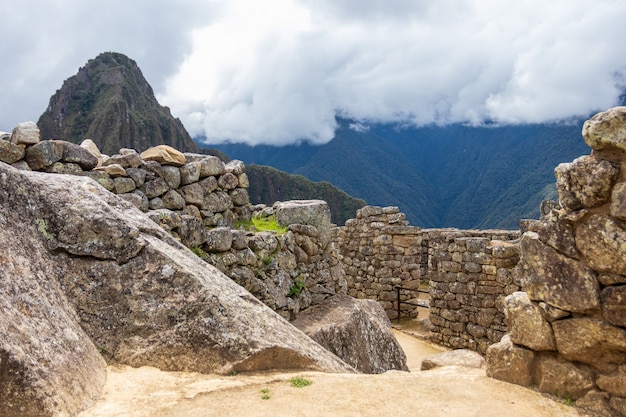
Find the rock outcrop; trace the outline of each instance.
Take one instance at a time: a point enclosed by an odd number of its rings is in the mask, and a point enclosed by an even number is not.
[[[141,152],[153,146],[165,144],[184,152],[198,152],[199,148],[191,138],[179,119],[173,117],[169,108],[159,105],[152,90],[135,61],[120,53],[106,52],[87,62],[85,66],[80,68],[77,74],[65,80],[62,86],[50,99],[48,107],[38,120],[38,125],[43,139],[64,139],[74,143],[79,143],[86,138],[91,138],[105,154],[112,154],[123,148],[132,148]]]
[[[135,366],[152,365],[162,369],[225,373],[269,369],[313,369],[340,372],[354,372],[352,368],[314,342],[220,272],[200,259],[130,204],[105,190],[90,178],[21,171],[0,162],[0,235],[6,243],[0,258],[0,301],[4,312],[0,322],[0,371],[3,411],[10,405],[17,416],[72,415],[92,402],[103,383],[105,365],[98,350],[110,360]]]
[[[379,374],[393,369],[407,371],[406,356],[391,330],[391,323],[381,306],[373,300],[359,300],[346,295],[337,295],[322,303],[305,310],[292,324],[300,329],[323,346],[363,373]]]
[[[623,405],[626,397],[626,306],[626,232],[624,194],[626,179],[626,107],[618,107],[595,115],[583,125],[583,137],[592,150],[591,155],[579,157],[571,163],[561,164],[555,170],[559,203],[545,205],[540,221],[526,222],[520,244],[520,261],[513,274],[522,289],[506,297],[504,306],[509,333],[503,340],[487,349],[487,374],[495,378],[523,385],[535,384],[540,391],[575,399],[577,404],[603,415],[626,415]]]

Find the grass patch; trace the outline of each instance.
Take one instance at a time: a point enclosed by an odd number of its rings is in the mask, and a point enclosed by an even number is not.
[[[265,231],[269,231],[276,232],[282,234],[286,233],[288,229],[278,224],[275,216],[269,216],[267,217],[260,217],[245,221],[240,221],[235,223],[235,227],[239,229],[242,227],[246,230]]]
[[[300,296],[301,292],[305,289],[305,285],[302,279],[301,278],[297,278],[294,282],[294,283],[290,288],[288,295],[290,297],[296,297]]]
[[[269,400],[271,398],[270,393],[270,392],[269,388],[264,388],[260,391],[262,394],[261,399],[265,400]]]
[[[300,388],[308,386],[312,384],[312,383],[313,382],[308,379],[301,377],[294,377],[290,379],[290,382],[293,387]]]
[[[204,259],[208,258],[208,254],[201,248],[199,246],[195,246],[190,248],[190,250],[195,254],[201,258]]]

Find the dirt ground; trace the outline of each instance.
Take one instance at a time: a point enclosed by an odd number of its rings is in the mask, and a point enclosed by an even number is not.
[[[420,372],[422,358],[431,354],[440,352],[444,349],[400,331],[393,330],[407,355],[410,372],[391,371],[380,375],[362,375],[328,374],[316,372],[240,374],[232,376],[205,375],[196,373],[164,372],[148,367],[137,368],[115,365],[108,368],[108,379],[100,399],[93,407],[81,413],[78,417],[137,417],[280,416],[291,417],[356,416],[501,417],[563,417],[584,416],[574,408],[553,400],[529,389],[488,378],[484,370],[453,366]],[[300,388],[293,387],[289,381],[294,376],[303,377],[311,381],[311,385]]]

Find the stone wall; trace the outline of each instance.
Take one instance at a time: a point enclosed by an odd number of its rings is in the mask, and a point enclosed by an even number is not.
[[[540,391],[565,397],[601,416],[626,416],[626,107],[618,107],[596,115],[584,124],[583,137],[592,150],[591,154],[558,166],[555,170],[559,202],[542,205],[542,218],[538,221],[526,222],[520,245],[520,262],[514,272],[522,290],[505,297],[505,312],[509,334],[487,349],[487,373],[492,377],[526,386],[534,385]]]
[[[515,266],[519,258],[519,252],[516,245],[510,241],[519,237],[519,231],[486,230],[424,229],[408,225],[403,214],[395,207],[379,207],[367,206],[357,211],[356,219],[347,220],[345,227],[335,228],[334,237],[345,272],[349,295],[358,298],[374,299],[382,305],[390,318],[397,318],[397,297],[396,286],[429,291],[431,331],[433,340],[443,345],[455,348],[469,348],[484,353],[489,345],[498,341],[506,331],[503,304],[504,297],[520,289],[513,282],[510,270]],[[402,290],[400,300],[419,305],[417,292]],[[413,317],[417,313],[414,306],[401,303],[401,314]]]
[[[519,235],[519,231],[480,231],[440,230],[425,230],[422,241],[429,249],[429,266],[424,278],[429,280],[431,336],[433,341],[452,348],[468,348],[484,354],[489,345],[498,342],[507,330],[504,320],[504,297],[518,290],[519,286],[514,283],[511,270],[519,261],[519,250],[515,240]]]

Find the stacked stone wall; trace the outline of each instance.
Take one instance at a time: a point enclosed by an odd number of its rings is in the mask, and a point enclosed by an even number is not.
[[[626,107],[618,107],[596,115],[584,124],[583,137],[592,150],[590,155],[582,156],[569,163],[560,164],[555,170],[559,201],[542,204],[540,221],[527,221],[523,223],[524,232],[520,240],[520,261],[513,277],[521,286],[521,290],[506,297],[504,304],[509,333],[487,350],[487,374],[495,378],[527,386],[534,385],[540,391],[564,397],[600,416],[626,416]]]
[[[454,348],[468,348],[484,354],[488,346],[499,341],[507,330],[504,314],[504,297],[518,290],[519,286],[514,283],[511,271],[519,259],[519,250],[515,240],[520,234],[516,231],[469,231],[435,230],[424,230],[423,242],[428,242],[429,252],[429,267],[424,278],[429,280],[430,294],[430,306],[431,338],[440,344]]]

